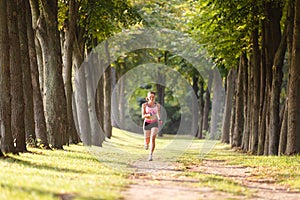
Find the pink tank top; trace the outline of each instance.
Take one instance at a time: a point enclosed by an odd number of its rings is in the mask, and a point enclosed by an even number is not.
[[[146,114],[152,113],[151,114],[151,116],[156,116],[156,115],[158,111],[158,108],[156,103],[154,107],[149,107],[147,102],[146,107]],[[148,123],[153,123],[157,121],[157,118],[153,119],[146,119],[144,120]]]

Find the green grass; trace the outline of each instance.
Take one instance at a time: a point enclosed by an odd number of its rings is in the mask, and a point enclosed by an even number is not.
[[[72,195],[76,199],[115,199],[120,197],[120,192],[129,182],[126,178],[125,174],[105,166],[95,158],[92,154],[88,153],[85,147],[78,145],[72,145],[62,150],[53,150],[29,149],[33,153],[24,153],[19,156],[10,154],[8,158],[0,160],[0,167],[3,171],[0,175],[0,199],[57,199],[61,195]]]
[[[204,141],[195,140],[191,146],[179,160],[186,168],[197,165],[201,165],[203,158],[207,159],[224,161],[229,165],[235,165],[254,168],[255,173],[251,178],[252,182],[259,179],[264,179],[268,181],[277,183],[281,185],[286,186],[293,190],[300,191],[300,156],[261,156],[249,155],[235,151],[226,144],[217,143],[209,154],[203,155],[204,156],[199,155],[199,149]],[[215,190],[223,191],[239,195],[251,196],[252,192],[230,180],[220,176],[203,174],[185,171],[187,175],[198,178],[202,184],[217,189]]]
[[[46,150],[29,148],[30,153],[23,153],[19,155],[11,155],[10,153],[6,159],[0,159],[0,199],[12,199],[16,200],[21,199],[60,199],[60,196],[67,195],[73,196],[73,199],[118,199],[122,198],[120,191],[124,190],[130,183],[128,177],[132,172],[131,164],[138,160],[147,161],[148,151],[143,149],[143,136],[138,134],[134,134],[116,129],[113,129],[113,138],[103,143],[104,148],[94,147],[88,148],[81,145],[75,145],[65,146],[63,150]],[[254,156],[242,154],[231,150],[229,146],[223,144],[201,140],[194,140],[190,137],[183,136],[175,137],[172,135],[164,135],[164,137],[157,139],[157,147],[154,157],[157,161],[165,162],[178,160],[183,166],[183,170],[182,175],[197,179],[200,182],[194,183],[186,183],[192,187],[208,186],[218,191],[222,191],[238,195],[251,196],[252,192],[231,180],[221,176],[192,172],[188,170],[188,166],[194,166],[201,165],[203,158],[208,159],[223,160],[230,164],[255,167],[257,172],[254,178],[267,177],[271,177],[278,183],[289,186],[293,189],[300,189],[300,156],[294,156],[290,157],[284,156],[278,157]]]
[[[229,163],[227,164],[247,166],[251,167],[256,168],[256,178],[269,178],[271,182],[272,180],[279,184],[287,186],[295,190],[300,190],[300,155],[294,156],[263,156],[247,155],[243,153],[234,152],[228,145],[219,144],[216,149],[212,152],[210,156],[215,159],[224,159]]]

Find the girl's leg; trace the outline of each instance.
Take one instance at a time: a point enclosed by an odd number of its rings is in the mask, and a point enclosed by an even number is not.
[[[144,130],[144,148],[147,150],[149,146],[150,140],[151,131],[149,130]]]
[[[155,127],[151,129],[151,141],[150,150],[149,161],[152,161],[152,157],[155,147],[155,140],[158,132],[158,128],[156,127]]]

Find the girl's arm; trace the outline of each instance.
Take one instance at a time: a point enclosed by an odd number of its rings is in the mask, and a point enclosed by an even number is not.
[[[144,119],[145,118],[149,119],[151,115],[146,113],[146,103],[145,103],[143,104],[142,105],[142,118]]]

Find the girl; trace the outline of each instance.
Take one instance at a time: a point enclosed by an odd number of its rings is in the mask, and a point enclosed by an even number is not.
[[[142,104],[142,117],[144,120],[143,127],[144,133],[145,147],[146,151],[149,147],[149,142],[150,144],[150,152],[148,161],[152,161],[153,160],[152,156],[155,148],[155,141],[158,131],[158,123],[162,124],[162,122],[160,118],[160,104],[156,103],[155,100],[155,92],[149,91],[146,98],[147,102]],[[151,140],[151,144],[150,142],[150,138]]]

